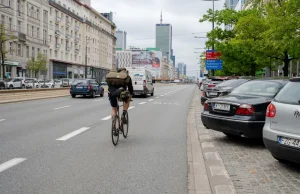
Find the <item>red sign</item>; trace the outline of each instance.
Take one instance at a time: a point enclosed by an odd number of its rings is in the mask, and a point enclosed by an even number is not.
[[[206,60],[217,60],[217,58],[221,56],[221,53],[220,52],[216,52],[211,50],[207,50],[206,53]]]

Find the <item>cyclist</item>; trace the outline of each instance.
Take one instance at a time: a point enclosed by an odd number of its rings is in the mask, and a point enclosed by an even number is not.
[[[111,119],[112,118],[115,116],[117,109],[117,103],[118,99],[119,99],[124,102],[122,118],[123,123],[126,124],[127,122],[125,118],[125,116],[130,105],[131,98],[133,94],[133,89],[131,77],[129,76],[129,72],[125,69],[127,68],[120,68],[116,71],[119,72],[126,72],[128,81],[127,80],[127,84],[123,85],[117,85],[111,86],[112,85],[108,84],[108,89],[109,95],[108,93],[110,103],[112,107]]]

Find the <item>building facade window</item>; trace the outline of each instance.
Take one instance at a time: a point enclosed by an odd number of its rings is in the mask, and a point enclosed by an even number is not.
[[[9,50],[11,56],[13,53],[13,43],[11,41],[9,44]]]
[[[32,47],[32,56],[34,59],[35,55],[35,47]]]
[[[37,38],[40,38],[40,30],[41,29],[37,28]]]
[[[12,18],[9,18],[9,30],[12,30]]]
[[[29,58],[29,46],[26,46],[26,57]]]
[[[22,32],[22,25],[21,21],[18,21],[17,26],[17,28],[18,32]]]
[[[21,56],[21,44],[17,44],[17,56]]]

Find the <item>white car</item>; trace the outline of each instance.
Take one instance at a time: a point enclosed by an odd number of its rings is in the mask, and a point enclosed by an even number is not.
[[[40,84],[37,79],[33,78],[28,78],[30,79],[27,79],[24,81],[26,89],[27,88],[40,88]]]
[[[25,84],[23,79],[19,78],[7,78],[9,79],[5,79],[5,84],[7,88],[12,89],[18,88],[19,89],[25,88]]]
[[[57,88],[61,87],[61,81],[57,80],[56,80],[50,79],[52,80],[46,80],[44,85],[44,81],[40,82],[41,83],[41,87],[44,88]]]

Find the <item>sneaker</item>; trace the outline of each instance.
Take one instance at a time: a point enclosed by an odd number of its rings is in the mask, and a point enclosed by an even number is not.
[[[126,124],[127,124],[127,121],[125,115],[128,113],[124,111],[121,118],[123,123]]]

